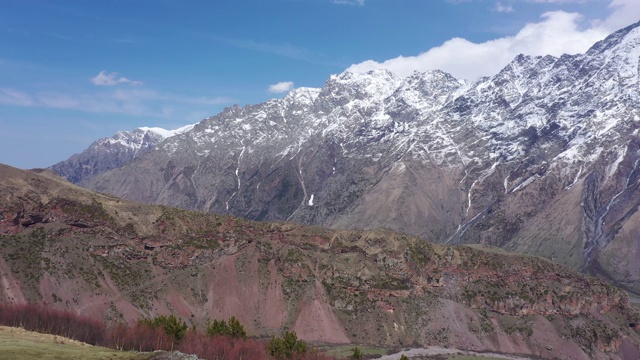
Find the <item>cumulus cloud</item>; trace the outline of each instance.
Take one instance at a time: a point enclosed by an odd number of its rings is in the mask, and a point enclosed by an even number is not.
[[[89,80],[95,85],[98,86],[113,86],[121,84],[140,85],[143,83],[140,81],[133,80],[123,77],[119,77],[117,72],[107,73],[105,71],[101,71],[99,74]]]
[[[517,34],[480,43],[474,43],[462,38],[453,38],[434,48],[415,56],[401,56],[381,62],[369,60],[350,66],[347,71],[362,73],[375,69],[387,69],[401,76],[407,76],[416,71],[425,71],[439,69],[450,73],[455,77],[474,80],[480,77],[496,74],[519,54],[536,55],[549,55],[559,56],[565,53],[571,54],[582,53],[596,42],[606,37],[609,33],[638,20],[636,15],[640,13],[640,0],[612,0],[610,7],[614,12],[604,20],[592,22],[587,29],[579,27],[580,14],[561,11],[548,12],[543,14],[540,21],[526,24]],[[530,0],[550,2],[558,0]]]
[[[290,81],[286,81],[288,82],[280,82],[276,84],[273,84],[268,87],[268,92],[273,93],[283,93],[288,92],[292,90],[294,86],[294,83]]]

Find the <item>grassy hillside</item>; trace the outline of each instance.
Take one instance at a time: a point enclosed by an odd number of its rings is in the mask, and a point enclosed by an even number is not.
[[[125,352],[86,344],[70,339],[58,336],[27,331],[19,328],[0,326],[0,352],[2,360],[23,360],[27,359],[50,360],[69,360],[73,359],[92,360],[151,360],[158,354]]]

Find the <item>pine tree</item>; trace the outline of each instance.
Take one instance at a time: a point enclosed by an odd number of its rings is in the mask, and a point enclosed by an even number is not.
[[[229,330],[228,335],[232,337],[233,338],[239,338],[246,339],[247,336],[244,328],[237,318],[233,316],[229,319],[228,326]]]

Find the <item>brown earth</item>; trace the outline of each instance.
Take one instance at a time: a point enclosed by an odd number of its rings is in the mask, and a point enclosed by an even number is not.
[[[528,354],[550,358],[626,358],[640,354],[640,336],[630,324],[640,323],[640,315],[623,292],[600,280],[578,274],[565,267],[535,257],[514,255],[488,247],[447,246],[384,230],[366,231],[330,230],[284,223],[259,223],[236,218],[133,203],[76,187],[58,179],[0,165],[0,301],[42,303],[111,321],[132,323],[141,317],[172,313],[201,328],[210,320],[237,316],[252,336],[271,336],[292,328],[303,340],[328,343],[357,343],[390,346],[442,346],[468,350]]]

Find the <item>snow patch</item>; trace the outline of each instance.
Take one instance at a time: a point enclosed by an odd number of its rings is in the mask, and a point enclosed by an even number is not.
[[[540,177],[538,174],[535,174],[535,175],[528,178],[524,181],[522,182],[510,191],[512,193],[513,193],[527,186]]]
[[[157,127],[141,127],[137,129],[139,129],[145,131],[150,131],[156,133],[160,135],[164,138],[166,138],[181,134],[189,131],[194,128],[196,124],[190,124],[192,125],[188,125],[172,130],[168,130],[163,128]]]

